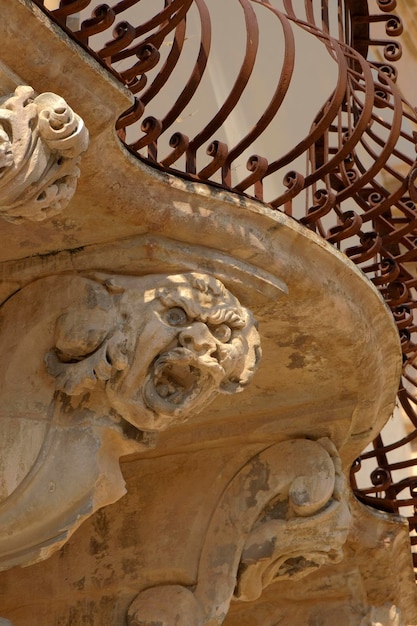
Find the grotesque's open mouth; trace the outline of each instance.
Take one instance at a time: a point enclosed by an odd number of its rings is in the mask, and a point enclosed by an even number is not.
[[[172,414],[192,405],[194,407],[211,394],[214,381],[224,375],[223,368],[212,357],[200,357],[186,348],[176,348],[157,357],[151,366],[145,383],[143,395],[145,402],[149,407],[157,412]]]
[[[166,401],[179,405],[183,397],[188,395],[196,385],[200,376],[199,370],[192,365],[184,364],[180,364],[164,363],[158,362],[157,366],[154,371],[154,386],[157,394]]]

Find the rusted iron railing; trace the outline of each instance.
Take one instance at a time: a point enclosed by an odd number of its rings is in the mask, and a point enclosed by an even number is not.
[[[398,397],[400,407],[410,422],[409,433],[397,442],[384,443],[381,435],[374,441],[374,449],[363,454],[352,469],[352,484],[360,500],[383,510],[405,514],[409,519],[412,544],[417,545],[417,478],[414,474],[417,461],[410,456],[394,463],[390,453],[417,439],[417,354],[415,310],[416,306],[417,213],[416,112],[404,100],[396,86],[397,72],[393,64],[401,55],[401,47],[395,39],[403,31],[400,19],[394,13],[396,0],[377,0],[378,10],[370,15],[367,0],[228,0],[228,19],[224,3],[207,0],[166,0],[155,8],[155,0],[148,6],[138,0],[122,0],[111,6],[92,0],[61,0],[59,8],[47,11],[47,0],[33,0],[136,96],[135,105],[121,116],[116,126],[120,137],[130,151],[153,166],[255,198],[290,215],[343,251],[374,283],[390,307],[399,330],[405,365]],[[298,130],[303,118],[291,111],[294,141],[286,150],[280,142],[284,107],[295,105],[290,92],[296,78],[300,37],[316,62],[313,87],[305,87],[306,115],[316,105],[313,96],[324,93],[305,132]],[[361,465],[369,469],[372,485],[368,488],[357,481]],[[248,100],[258,108],[249,123],[243,122]],[[330,89],[320,86],[320,75],[329,73],[334,78]],[[259,77],[267,73],[267,89],[259,90]],[[399,470],[408,472],[407,477],[396,477]],[[376,49],[380,50],[373,62],[369,57]],[[271,53],[272,42],[280,42]]]

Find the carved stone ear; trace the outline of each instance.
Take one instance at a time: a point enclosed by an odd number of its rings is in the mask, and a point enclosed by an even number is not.
[[[87,309],[81,310],[78,308],[69,311],[58,318],[55,331],[55,350],[60,360],[64,362],[70,362],[79,361],[87,355],[93,353],[103,342],[111,330],[111,322],[109,312],[97,309]]]
[[[262,355],[259,333],[253,320],[250,317],[246,327],[240,330],[239,338],[234,341],[239,341],[242,345],[240,351],[242,355],[233,371],[220,385],[220,390],[222,393],[229,394],[237,393],[244,390],[251,380],[256,370]]]
[[[101,285],[96,285],[87,291],[84,303],[75,309],[71,309],[58,318],[56,325],[53,349],[46,356],[47,371],[56,379],[55,385],[57,389],[69,395],[77,395],[94,388],[98,380],[104,381],[109,380],[113,371],[119,371],[125,368],[127,364],[124,335],[117,327],[117,314],[112,297]]]

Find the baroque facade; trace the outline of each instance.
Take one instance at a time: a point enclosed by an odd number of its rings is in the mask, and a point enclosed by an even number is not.
[[[0,624],[18,626],[278,626],[403,626],[417,623],[417,598],[411,546],[417,522],[413,464],[415,372],[416,143],[417,119],[402,71],[412,46],[400,60],[401,23],[394,0],[355,2],[238,0],[225,7],[203,0],[168,0],[160,4],[122,0],[110,7],[91,0],[3,0],[0,120],[0,211],[1,227],[0,385],[2,398],[0,500]],[[379,435],[397,405],[397,420],[409,419],[407,435]],[[407,26],[412,8],[397,6]],[[402,450],[401,461],[390,459],[392,450]]]

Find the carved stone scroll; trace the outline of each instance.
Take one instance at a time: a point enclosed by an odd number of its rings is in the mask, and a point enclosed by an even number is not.
[[[81,523],[99,508],[116,501],[126,492],[118,461],[122,455],[140,452],[153,444],[152,432],[189,419],[221,393],[241,391],[251,379],[260,356],[259,337],[251,313],[215,278],[204,274],[190,273],[181,275],[115,276],[60,275],[34,281],[10,298],[0,309],[0,380],[3,408],[0,424],[0,570],[44,559],[61,546]]]
[[[221,626],[226,616],[233,596],[238,600],[252,600],[258,597],[266,586],[275,581],[304,576],[326,563],[338,563],[343,557],[343,546],[346,540],[351,520],[347,499],[347,491],[339,457],[332,443],[326,439],[315,441],[299,439],[275,444],[252,459],[235,477],[226,489],[212,517],[199,562],[198,579],[194,591],[174,585],[150,588],[139,593],[128,611],[128,626],[151,626],[158,623],[162,626]],[[182,615],[173,599],[175,595],[186,603],[187,609]]]
[[[64,99],[54,93],[46,93],[36,96],[34,90],[28,86],[18,86],[14,94],[0,100],[0,215],[5,219],[12,222],[19,222],[23,220],[40,221],[59,213],[65,208],[74,194],[80,172],[78,168],[79,157],[88,148],[88,133],[81,118],[70,108]]]
[[[296,580],[325,564],[341,562],[343,555],[342,548],[346,538],[350,519],[346,505],[341,505],[347,494],[340,461],[334,447],[329,440],[321,439],[313,449],[311,442],[288,443],[286,452],[284,444],[281,444],[282,454],[287,454],[287,471],[290,475],[298,463],[303,467],[303,474],[295,477],[289,488],[287,501],[282,499],[282,492],[269,503],[255,523],[252,530],[246,539],[240,562],[235,598],[244,601],[256,600],[268,585],[279,580]]]

